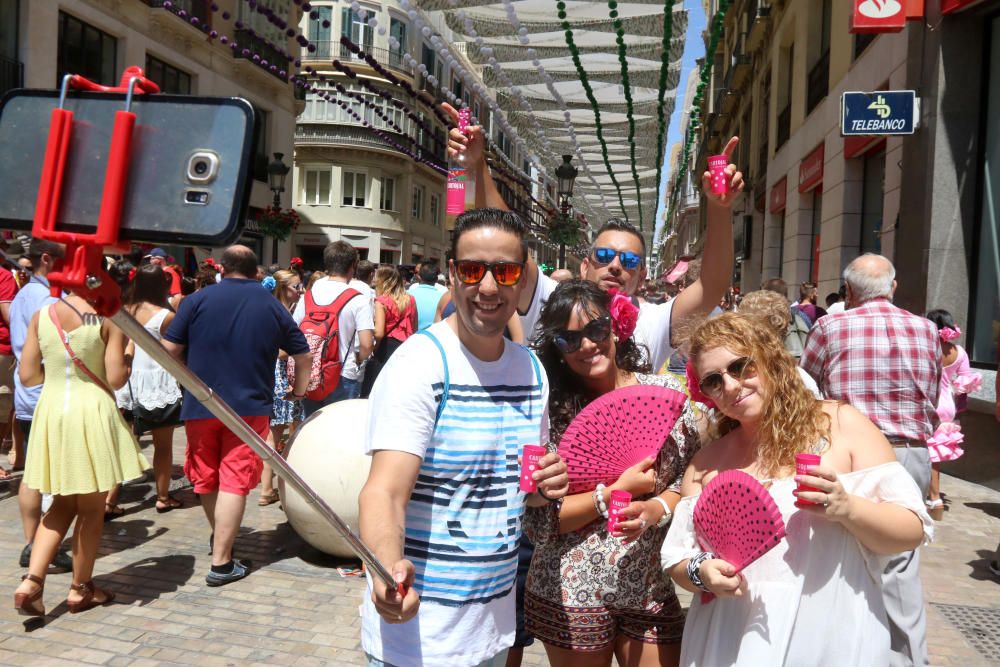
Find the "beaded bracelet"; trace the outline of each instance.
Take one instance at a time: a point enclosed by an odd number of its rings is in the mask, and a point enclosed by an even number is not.
[[[608,518],[608,509],[604,498],[603,493],[606,488],[605,484],[598,484],[593,493],[593,499],[595,507],[599,515],[605,518]]]
[[[692,584],[701,590],[706,592],[710,592],[703,582],[700,575],[700,566],[703,562],[716,558],[715,554],[711,552],[700,552],[694,556],[689,560],[686,568],[688,577]]]

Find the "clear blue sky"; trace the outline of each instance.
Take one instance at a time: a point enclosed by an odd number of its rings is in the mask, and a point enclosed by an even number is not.
[[[700,0],[684,0],[684,7],[689,11],[689,19],[684,54],[682,60],[680,77],[677,89],[677,99],[674,111],[669,120],[660,190],[660,200],[658,204],[656,219],[658,223],[663,214],[663,197],[666,190],[666,184],[673,174],[669,173],[669,157],[672,146],[681,139],[681,131],[680,124],[682,111],[688,107],[690,101],[683,99],[688,76],[695,65],[696,58],[704,57],[704,43],[701,36],[706,26],[706,19]]]

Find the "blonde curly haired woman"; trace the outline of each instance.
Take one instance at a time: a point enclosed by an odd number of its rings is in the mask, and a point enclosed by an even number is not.
[[[679,502],[661,552],[661,564],[676,584],[695,593],[710,592],[716,598],[704,604],[696,594],[688,614],[682,642],[680,665],[889,665],[890,644],[880,576],[886,556],[914,549],[932,536],[932,524],[917,486],[896,459],[887,440],[865,415],[843,403],[816,400],[800,381],[793,358],[785,352],[773,330],[756,317],[726,313],[701,325],[692,335],[688,373],[693,392],[716,405],[713,427],[721,437],[698,451],[684,475]],[[776,503],[786,527],[786,538],[738,574],[732,565],[708,552],[694,526],[693,511],[701,491],[721,472],[737,468],[758,479]],[[821,454],[820,464],[795,477],[795,456],[799,453]],[[798,491],[797,482],[816,490]],[[812,503],[799,508],[796,500]]]

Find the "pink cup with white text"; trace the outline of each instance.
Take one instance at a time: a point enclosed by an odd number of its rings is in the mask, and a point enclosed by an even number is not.
[[[632,501],[632,493],[622,490],[612,490],[610,496],[608,507],[608,531],[613,534],[619,530],[618,525],[621,519],[620,514]]]
[[[725,170],[729,162],[728,156],[724,155],[716,155],[708,158],[708,162],[710,177],[710,186],[713,194],[723,195],[729,193],[729,177]]]
[[[795,456],[796,462],[796,475],[808,475],[810,467],[820,465],[821,459],[820,455],[805,453],[800,453]],[[798,491],[814,492],[819,490],[813,487],[798,483],[797,486]],[[812,501],[801,499],[797,499],[795,505],[799,507],[819,504]]]
[[[525,445],[522,452],[522,458],[520,476],[520,490],[529,493],[537,491],[537,483],[532,476],[535,471],[539,469],[539,461],[547,452],[546,447],[538,445]]]

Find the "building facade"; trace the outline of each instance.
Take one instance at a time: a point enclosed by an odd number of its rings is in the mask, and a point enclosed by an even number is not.
[[[741,1],[729,5],[702,113],[701,137],[691,167],[698,174],[733,133],[742,139],[734,160],[747,176],[747,194],[734,210],[735,239],[743,238],[733,278],[742,291],[753,291],[769,278],[782,277],[790,284],[788,298],[797,299],[799,282],[818,282],[820,298],[839,289],[844,266],[864,252],[882,253],[896,264],[898,281],[895,303],[916,313],[944,307],[954,314],[973,365],[984,373],[984,389],[970,399],[972,433],[997,442],[1000,431],[992,417],[1000,319],[998,218],[1000,183],[1000,130],[995,120],[1000,109],[1000,3],[988,0],[926,0],[920,20],[907,21],[903,31],[877,34],[851,34],[853,4],[828,0]],[[841,97],[845,91],[914,90],[919,100],[919,125],[913,135],[844,137],[841,132]]]
[[[470,108],[491,137],[491,162],[519,166],[530,176],[533,167],[491,121],[489,106],[467,86],[429,39],[438,36],[449,45],[449,54],[481,83],[478,69],[464,56],[464,43],[454,41],[446,25],[429,25],[422,16],[419,24],[395,2],[362,2],[360,12],[339,2],[313,2],[300,27],[312,45],[301,54],[302,65],[313,68],[306,76],[322,93],[307,92],[305,109],[296,122],[294,184],[295,206],[303,221],[292,240],[294,251],[310,268],[320,268],[322,249],[331,240],[346,240],[371,262],[389,264],[412,264],[424,260],[444,261],[450,242],[451,221],[445,216],[447,126],[432,111],[446,97],[445,90]],[[530,200],[534,190],[531,178],[514,179],[497,176],[498,187],[512,208],[533,222],[539,218],[539,208]],[[371,62],[351,49],[348,42],[361,48],[393,76],[427,95],[415,98],[378,72]],[[414,160],[398,147],[414,152],[420,159]],[[337,69],[334,61],[350,70]],[[412,108],[417,119],[405,112]]]
[[[161,0],[54,0],[43,2],[23,0],[0,0],[0,93],[14,87],[57,88],[66,72],[79,74],[104,85],[117,85],[124,68],[137,64],[168,93],[204,96],[242,96],[254,104],[258,117],[248,221],[242,241],[254,248],[262,262],[277,261],[272,243],[256,231],[253,219],[257,212],[271,205],[274,196],[267,183],[267,165],[276,151],[291,156],[295,117],[300,105],[289,82],[253,62],[254,54],[289,72],[292,64],[267,43],[286,44],[285,50],[291,54],[294,42],[239,0],[219,0],[215,3],[187,0],[166,3]],[[211,249],[168,248],[183,265],[210,253]],[[279,15],[298,17],[298,7],[289,0],[277,0],[270,3]],[[239,42],[242,48],[237,52],[206,33],[211,30]],[[284,207],[292,202],[287,192],[282,199]],[[287,262],[289,251],[279,252]],[[235,28],[237,20],[244,28]]]

